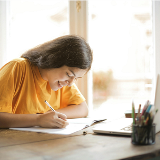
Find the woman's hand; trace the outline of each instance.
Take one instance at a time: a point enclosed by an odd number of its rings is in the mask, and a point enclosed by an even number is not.
[[[56,128],[64,128],[69,124],[66,120],[67,116],[64,114],[54,111],[55,112],[51,111],[53,112],[48,112],[44,114],[39,114],[38,117],[38,122],[39,126],[43,127]]]

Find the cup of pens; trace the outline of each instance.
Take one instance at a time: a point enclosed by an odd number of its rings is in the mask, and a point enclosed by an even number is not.
[[[154,144],[155,142],[155,124],[149,125],[138,125],[134,124],[132,127],[132,144],[139,145],[147,145]]]
[[[135,112],[134,103],[132,103],[132,116],[133,120],[132,129],[132,133],[131,138],[132,144],[137,145],[150,145],[155,143],[155,127],[156,127],[154,123],[153,124],[154,115],[156,115],[152,112],[154,112],[154,109],[152,109],[153,106],[153,108],[155,107],[148,102],[150,101],[147,101],[141,113],[140,112],[141,106],[139,106],[139,108],[138,113],[136,118],[135,116]]]

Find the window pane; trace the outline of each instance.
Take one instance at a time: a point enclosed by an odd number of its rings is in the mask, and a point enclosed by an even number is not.
[[[68,7],[68,1],[64,0],[59,1],[59,0],[26,0],[13,0],[15,1],[10,1],[11,14],[10,29],[10,35],[7,59],[8,60],[19,57],[22,53],[31,48],[35,46],[50,40],[60,36],[65,35],[69,33]]]
[[[93,50],[94,57],[93,66],[93,99],[94,113],[95,115],[100,114],[105,116],[110,117],[124,116],[124,112],[127,110],[131,110],[132,105],[132,99],[134,99],[136,109],[141,103],[142,107],[147,100],[151,100],[153,71],[153,63],[152,40],[152,21],[151,17],[152,9],[152,5],[151,0],[107,0],[103,1],[93,0],[89,0],[89,13],[90,17],[89,26],[89,42]]]

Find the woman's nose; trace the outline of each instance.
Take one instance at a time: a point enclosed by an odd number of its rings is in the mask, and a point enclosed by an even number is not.
[[[75,82],[75,78],[73,78],[75,77],[71,78],[65,82],[69,85],[67,86],[73,86],[71,85]]]

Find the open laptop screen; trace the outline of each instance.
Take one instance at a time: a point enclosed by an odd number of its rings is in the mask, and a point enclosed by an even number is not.
[[[155,110],[159,109],[158,110],[158,111],[155,116],[154,118],[154,122],[156,125],[156,132],[157,134],[160,130],[160,76],[158,73],[156,85],[155,98],[154,102]]]

